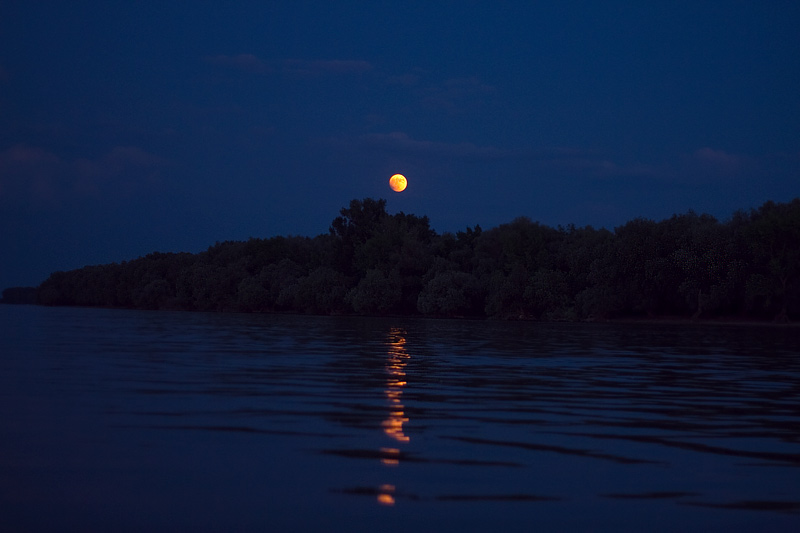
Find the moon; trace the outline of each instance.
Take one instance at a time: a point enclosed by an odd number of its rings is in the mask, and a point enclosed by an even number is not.
[[[405,190],[407,186],[407,181],[406,177],[401,174],[396,174],[390,177],[389,184],[391,189],[396,192],[401,192]]]

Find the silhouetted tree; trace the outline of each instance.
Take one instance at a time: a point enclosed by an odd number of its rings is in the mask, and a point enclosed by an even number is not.
[[[2,290],[2,298],[0,298],[0,303],[7,304],[36,304],[37,287],[10,287]]]
[[[45,305],[74,305],[215,311],[388,314],[420,314],[432,316],[475,316],[553,320],[597,320],[628,316],[747,316],[785,321],[800,313],[800,198],[786,204],[768,202],[751,212],[737,211],[728,222],[690,212],[657,222],[637,217],[612,231],[587,227],[551,228],[523,217],[484,232],[479,226],[437,236],[427,217],[385,211],[386,200],[354,200],[333,220],[328,233],[314,237],[279,237],[219,242],[198,254],[153,253],[127,262],[89,266],[67,272],[55,272],[36,289],[36,302]],[[6,289],[3,300],[15,300],[15,289]]]
[[[787,204],[777,204],[770,201],[751,213],[751,221],[745,232],[753,254],[754,266],[748,282],[748,289],[751,299],[758,300],[764,309],[775,313],[774,320],[783,322],[788,321],[788,312],[791,300],[796,300],[800,282],[800,197]]]

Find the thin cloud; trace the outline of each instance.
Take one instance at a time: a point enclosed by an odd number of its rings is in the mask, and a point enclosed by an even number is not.
[[[410,72],[386,76],[383,81],[387,85],[405,89],[409,95],[416,99],[418,105],[429,111],[445,112],[451,114],[459,114],[469,112],[490,102],[497,92],[497,87],[483,82],[478,76],[467,76],[436,80],[430,79],[430,73],[420,69],[416,69]]]
[[[78,193],[94,195],[105,194],[121,194],[125,196],[129,196],[139,191],[150,187],[159,181],[160,171],[168,163],[165,159],[145,151],[135,146],[116,146],[106,156],[96,159],[80,159],[74,162],[77,173],[75,188]]]
[[[497,91],[493,86],[481,82],[478,77],[472,77],[452,78],[437,84],[430,85],[419,90],[418,94],[421,98],[423,104],[427,107],[454,113],[462,112],[468,109],[473,109],[476,104],[484,103],[489,96]]]
[[[101,158],[93,160],[87,159],[80,159],[76,161],[80,174],[87,176],[114,176],[130,168],[147,169],[159,167],[165,164],[164,159],[149,153],[135,146],[119,146],[114,148],[107,154]]]
[[[56,199],[58,186],[57,179],[58,174],[63,168],[63,162],[58,156],[39,147],[34,147],[23,144],[18,144],[0,152],[0,202],[32,202],[36,204],[51,203]]]
[[[393,152],[414,155],[431,155],[457,157],[498,158],[508,154],[508,152],[491,146],[481,146],[471,143],[452,143],[418,140],[414,139],[401,131],[384,134],[377,133],[364,135],[357,139],[357,143],[366,146]]]
[[[578,177],[578,176],[600,178],[646,176],[650,177],[659,176],[664,173],[653,166],[639,163],[625,164],[615,162],[604,154],[588,150],[573,148],[553,148],[551,149],[534,149],[528,152],[527,157],[532,160],[533,165],[552,172]]]
[[[370,62],[363,60],[314,60],[312,61],[304,60],[291,59],[284,62],[284,69],[290,73],[311,76],[316,76],[330,74],[356,74],[368,71],[373,68]]]
[[[513,160],[525,162],[530,170],[542,175],[596,178],[600,179],[626,177],[657,177],[665,175],[664,171],[649,165],[638,163],[625,164],[617,162],[602,153],[574,148],[530,149],[510,149],[465,142],[455,143],[415,139],[404,132],[397,131],[388,133],[374,133],[353,137],[340,137],[330,141],[343,148],[354,149],[366,149],[371,153],[380,153],[404,157],[443,158],[493,160]]]
[[[373,69],[372,64],[365,60],[351,59],[313,60],[289,59],[278,61],[267,61],[253,54],[246,54],[230,55],[218,54],[204,57],[204,61],[214,66],[239,70],[250,73],[261,74],[277,72],[305,76],[337,75],[362,73]]]
[[[740,171],[749,162],[746,157],[728,153],[722,150],[715,150],[708,147],[704,147],[694,152],[694,158],[703,165],[721,172],[728,173],[732,173]]]
[[[112,149],[112,151],[106,156],[106,160],[116,165],[123,166],[133,166],[147,168],[158,167],[166,164],[166,160],[159,156],[149,153],[138,147],[134,146],[119,146]]]
[[[682,159],[683,165],[681,172],[683,179],[696,183],[701,183],[721,180],[727,182],[731,180],[753,179],[757,176],[763,176],[765,171],[769,169],[771,157],[770,156],[757,158],[745,155],[732,153],[708,147],[703,147],[689,154],[685,154]]]
[[[70,200],[87,197],[103,198],[126,197],[149,190],[158,183],[161,170],[168,165],[168,161],[134,146],[118,146],[99,158],[80,158],[70,161],[40,147],[18,144],[0,152],[0,203],[17,205],[54,206]]]
[[[205,59],[206,62],[212,65],[241,70],[246,72],[262,74],[267,72],[269,69],[266,63],[256,56],[252,54],[229,55],[217,54],[218,55],[208,56]]]
[[[0,176],[4,175],[10,170],[33,166],[38,167],[43,164],[47,166],[58,162],[59,158],[53,154],[39,147],[33,147],[23,144],[18,144],[6,149],[0,153],[0,164],[4,171]]]
[[[390,85],[399,85],[409,87],[414,86],[418,84],[420,80],[420,76],[417,74],[409,73],[402,75],[396,75],[390,76],[386,78],[386,83]]]

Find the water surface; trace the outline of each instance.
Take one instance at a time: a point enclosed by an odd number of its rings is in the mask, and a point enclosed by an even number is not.
[[[119,531],[314,531],[559,530],[612,531],[629,530],[794,531],[800,524],[800,330],[768,326],[555,324],[334,317],[300,317],[0,306],[0,505],[12,531],[114,530]]]

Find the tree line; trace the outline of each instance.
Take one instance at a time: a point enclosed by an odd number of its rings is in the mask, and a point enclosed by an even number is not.
[[[154,253],[134,260],[53,273],[35,290],[38,304],[202,311],[275,313],[405,315],[575,321],[638,317],[737,318],[785,321],[800,316],[800,197],[788,203],[767,202],[757,209],[736,212],[724,223],[709,215],[690,212],[659,221],[637,217],[612,231],[590,227],[550,227],[523,217],[485,231],[479,225],[454,233],[435,233],[426,216],[386,213],[386,200],[367,199],[351,201],[332,222],[328,233],[314,237],[282,236],[216,243],[201,253]]]

